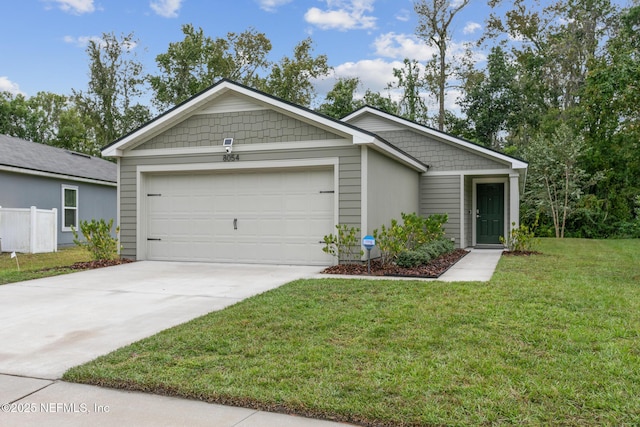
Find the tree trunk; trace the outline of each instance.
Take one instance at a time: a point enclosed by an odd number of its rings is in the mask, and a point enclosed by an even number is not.
[[[446,57],[445,59],[446,51],[446,39],[442,37],[440,45],[440,65],[439,88],[439,106],[438,127],[440,131],[444,131],[445,115],[445,102],[446,80],[447,76],[446,69]]]
[[[556,234],[556,238],[560,238],[559,216],[554,204],[554,198],[551,192],[551,186],[549,182],[548,177],[545,177],[545,185],[547,190],[548,198],[549,196],[550,207],[554,224],[555,234]]]

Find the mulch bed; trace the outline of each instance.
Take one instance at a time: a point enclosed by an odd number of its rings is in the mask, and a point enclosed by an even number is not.
[[[395,276],[408,277],[431,278],[437,278],[445,272],[468,253],[465,249],[457,249],[449,254],[443,255],[425,265],[412,268],[405,268],[395,265],[389,265],[385,266],[377,259],[371,261],[371,275],[380,276]],[[354,275],[367,275],[367,263],[361,264],[342,264],[329,267],[321,272],[327,274]]]
[[[106,260],[102,260],[83,262],[78,262],[73,264],[69,266],[61,267],[54,267],[41,269],[40,271],[46,271],[66,269],[77,270],[77,271],[94,269],[135,262],[130,259],[121,258],[123,259]]]
[[[129,263],[134,262],[133,260],[124,258],[119,259],[109,260],[99,260],[84,262],[78,262],[73,264],[68,268],[75,270],[83,270],[100,268]]]

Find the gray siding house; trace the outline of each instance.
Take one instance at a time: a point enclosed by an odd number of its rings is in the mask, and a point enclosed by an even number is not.
[[[58,246],[73,245],[72,225],[77,229],[79,220],[103,219],[108,220],[117,218],[117,166],[112,162],[86,155],[5,135],[0,135],[0,207],[5,208],[28,208],[35,205],[38,209],[58,209]]]
[[[485,243],[483,229],[490,228],[504,236],[511,221],[518,222],[519,191],[527,165],[523,162],[373,109],[363,108],[340,122],[228,80],[223,80],[104,148],[103,156],[117,158],[119,222],[123,256],[136,259],[244,263],[266,263],[328,265],[336,261],[322,251],[322,237],[335,231],[335,224],[345,224],[360,228],[363,236],[405,213],[449,213],[450,221],[447,231],[460,247]],[[501,194],[499,214],[485,220],[491,227],[476,219],[484,207],[483,194],[491,191]],[[483,184],[492,184],[492,190],[484,189]]]

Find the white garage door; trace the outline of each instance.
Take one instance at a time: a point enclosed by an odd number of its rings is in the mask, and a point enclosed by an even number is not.
[[[321,237],[334,231],[334,215],[333,172],[329,170],[283,170],[278,171],[205,173],[150,175],[146,179],[147,259],[158,260],[251,263],[273,263],[311,265],[327,265],[332,263],[331,257],[322,251]]]

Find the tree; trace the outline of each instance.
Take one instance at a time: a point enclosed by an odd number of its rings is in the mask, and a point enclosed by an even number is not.
[[[538,209],[542,209],[552,218],[556,237],[561,238],[565,237],[565,230],[568,216],[573,212],[586,187],[594,183],[601,177],[597,174],[589,178],[585,170],[580,167],[579,158],[586,150],[583,138],[573,132],[567,124],[561,123],[551,135],[538,134],[526,149],[525,153],[526,159],[529,163],[529,171],[528,188],[526,196],[528,203]]]
[[[455,16],[468,4],[470,0],[457,0],[453,2],[449,0],[421,0],[414,3],[414,9],[419,18],[417,33],[425,42],[436,47],[437,52],[427,66],[427,70],[432,70],[429,74],[430,85],[439,103],[438,124],[439,130],[444,130],[445,122],[445,98],[447,87],[447,81],[453,71],[447,61],[448,42],[451,38],[450,26]]]
[[[422,123],[426,123],[428,119],[428,110],[422,92],[426,85],[426,79],[422,74],[420,64],[415,60],[411,60],[404,58],[404,68],[393,68],[393,76],[397,79],[397,83],[390,83],[387,88],[388,90],[399,89],[402,91],[401,99],[398,103],[398,107],[399,115],[409,120]]]
[[[294,49],[293,58],[287,57],[283,57],[279,63],[273,65],[271,72],[264,83],[260,88],[266,92],[285,100],[303,106],[309,107],[315,93],[312,81],[312,79],[317,79],[328,75],[330,69],[326,55],[312,56],[313,48],[313,43],[311,39],[307,38],[296,45]]]
[[[601,41],[606,39],[606,34],[612,26],[615,10],[611,5],[610,0],[559,0],[549,3],[546,7],[542,7],[539,1],[513,0],[513,8],[502,17],[492,14],[487,27],[487,37],[496,38],[507,34],[511,39],[519,40],[517,44],[511,43],[511,52],[518,66],[518,82],[526,103],[525,107],[528,117],[522,117],[520,121],[535,129],[545,122],[550,123],[543,118],[549,112],[552,117],[561,112],[567,121],[573,116],[580,115],[579,106],[586,77],[589,72],[589,67],[596,55]],[[496,7],[502,4],[504,0],[491,0],[489,6]]]
[[[267,68],[270,64],[267,58],[272,46],[266,35],[250,28],[241,33],[228,33],[226,38],[213,39],[205,35],[202,28],[195,29],[190,23],[182,27],[184,38],[181,42],[170,43],[167,52],[157,55],[156,62],[160,71],[160,75],[149,75],[148,79],[155,95],[154,102],[158,107],[164,109],[174,106],[207,88],[222,78],[228,78],[241,83],[254,86],[260,86],[259,71]]]
[[[337,119],[339,119],[351,113],[361,106],[361,102],[358,102],[355,98],[355,93],[360,82],[359,78],[356,77],[352,78],[339,78],[334,85],[334,86],[327,94],[325,98],[325,102],[319,106],[317,110],[321,113]]]
[[[8,93],[0,93],[0,132],[9,135],[45,144],[80,152],[94,153],[94,145],[89,141],[86,121],[72,102],[67,96],[46,92],[40,92],[35,96],[28,98],[23,95],[16,95],[15,97]]]
[[[373,107],[392,114],[398,114],[398,105],[388,96],[386,97],[377,92],[367,89],[362,99],[356,99],[356,91],[360,81],[356,76],[355,78],[341,78],[336,82],[334,86],[327,94],[325,98],[325,102],[318,107],[318,112],[339,119],[366,105]]]
[[[385,96],[378,92],[374,92],[368,89],[367,89],[363,98],[363,104],[376,108],[387,113],[395,115],[399,115],[400,108],[397,102],[394,101],[388,93],[387,96]]]
[[[26,124],[29,111],[27,105],[27,99],[23,94],[14,95],[8,92],[0,92],[0,133],[24,139],[27,138]]]
[[[520,95],[517,85],[517,69],[511,63],[507,53],[501,46],[492,47],[491,52],[488,56],[486,70],[468,74],[465,81],[465,90],[460,103],[462,108],[468,119],[473,123],[474,139],[486,146],[495,149],[504,149],[504,139],[509,129],[515,127],[514,118],[518,116]]]
[[[73,91],[75,101],[81,114],[89,118],[96,146],[91,150],[98,154],[100,147],[110,143],[146,122],[150,117],[149,109],[134,101],[144,92],[142,88],[144,81],[142,64],[135,57],[134,49],[137,43],[132,33],[119,39],[112,33],[104,33],[100,41],[91,40],[87,49],[89,60],[90,78],[87,91]]]
[[[588,172],[605,171],[605,177],[592,191],[602,203],[602,211],[597,224],[599,230],[595,235],[601,237],[617,233],[610,228],[623,229],[627,223],[633,221],[636,195],[640,194],[640,100],[640,35],[638,31],[640,24],[640,6],[634,6],[621,13],[618,25],[612,26],[615,30],[607,42],[603,55],[594,59],[590,65],[581,99],[582,109],[582,124],[586,142],[591,148],[590,155],[585,158],[585,166]]]

